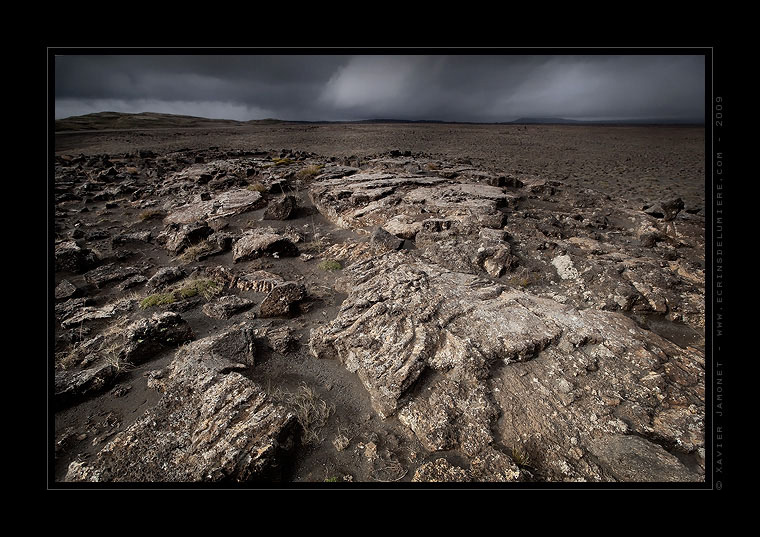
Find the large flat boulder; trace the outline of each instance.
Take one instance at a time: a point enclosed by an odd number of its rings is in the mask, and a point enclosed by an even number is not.
[[[266,256],[273,257],[294,257],[299,255],[299,251],[295,244],[287,237],[271,232],[254,232],[243,235],[240,239],[234,243],[232,251],[233,257],[233,262],[247,261]]]
[[[502,188],[473,183],[461,183],[440,177],[420,176],[400,176],[390,173],[370,171],[347,176],[314,182],[310,187],[310,197],[317,209],[339,227],[362,230],[383,225],[390,220],[402,216],[411,221],[436,217],[452,219],[488,227],[499,227],[503,224],[504,216],[500,208],[508,205],[513,197]]]
[[[266,201],[260,192],[243,188],[226,191],[208,200],[197,200],[177,208],[170,212],[164,220],[165,224],[178,224],[183,225],[220,218],[228,217],[240,214],[263,207]]]

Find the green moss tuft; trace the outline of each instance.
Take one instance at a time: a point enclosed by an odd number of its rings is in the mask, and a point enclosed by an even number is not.
[[[171,292],[167,293],[158,293],[150,295],[142,300],[140,303],[140,307],[143,309],[147,309],[147,308],[170,304],[176,301],[174,293]]]
[[[222,292],[224,286],[210,279],[198,279],[185,282],[171,290],[166,292],[153,294],[143,299],[140,303],[141,309],[171,304],[179,300],[183,300],[189,298],[199,295],[208,300]]]
[[[325,260],[318,265],[320,269],[327,271],[331,271],[340,270],[344,267],[337,261],[333,260]]]

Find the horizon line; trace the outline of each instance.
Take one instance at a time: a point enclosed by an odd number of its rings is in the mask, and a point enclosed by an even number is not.
[[[354,123],[372,122],[419,123],[470,124],[488,125],[511,124],[622,124],[705,125],[707,120],[692,118],[688,119],[672,118],[615,118],[593,119],[581,119],[553,116],[524,116],[511,120],[489,121],[431,119],[414,119],[383,117],[376,117],[360,119],[349,119],[329,120],[325,119],[313,120],[300,120],[272,118],[258,118],[246,120],[223,118],[213,118],[202,116],[196,116],[149,111],[137,112],[120,112],[109,110],[59,118],[54,118],[55,121],[62,121],[102,114],[117,114],[127,116],[133,116],[153,114],[163,116],[199,119],[209,121],[221,121],[245,124],[254,122],[271,121],[286,123]]]

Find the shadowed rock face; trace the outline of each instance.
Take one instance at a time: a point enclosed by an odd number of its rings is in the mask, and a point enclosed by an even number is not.
[[[191,245],[199,242],[212,234],[212,229],[202,221],[184,225],[174,224],[169,224],[163,232],[157,237],[157,241],[165,247],[172,254],[177,255],[181,253]]]
[[[83,248],[77,245],[75,241],[63,241],[55,246],[55,267],[57,271],[83,272],[92,267],[98,264],[98,260],[96,254],[88,248]]]
[[[270,201],[264,213],[263,218],[269,220],[287,220],[297,208],[297,198],[291,195],[287,195],[274,199]]]
[[[290,448],[296,422],[294,416],[282,407],[271,403],[260,387],[237,372],[252,364],[253,346],[250,331],[240,327],[220,335],[200,340],[179,350],[168,368],[168,377],[157,386],[165,393],[158,404],[105,446],[91,463],[74,462],[70,465],[66,481],[182,482],[193,481],[245,481],[271,479],[275,477],[281,452]]]
[[[526,445],[554,479],[608,480],[620,478],[610,461],[625,458],[629,466],[647,460],[648,471],[637,474],[643,479],[666,480],[675,475],[699,479],[682,465],[673,473],[674,457],[663,449],[650,448],[646,459],[624,450],[642,447],[614,438],[635,434],[654,446],[660,444],[698,457],[704,443],[704,356],[695,350],[685,350],[637,325],[621,314],[596,310],[579,310],[471,275],[447,270],[405,252],[393,252],[350,266],[343,285],[348,295],[336,320],[311,333],[311,352],[319,358],[336,358],[360,378],[370,395],[373,406],[382,418],[397,414],[429,450],[456,449],[472,457],[498,440],[503,446]]]

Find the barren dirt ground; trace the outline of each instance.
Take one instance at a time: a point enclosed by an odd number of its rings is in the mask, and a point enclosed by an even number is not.
[[[199,150],[217,147],[221,150],[291,150],[312,152],[325,157],[364,157],[385,153],[391,150],[411,151],[445,159],[471,159],[475,165],[498,169],[505,173],[532,174],[622,196],[637,202],[680,196],[689,208],[703,207],[705,202],[705,136],[703,127],[659,126],[573,126],[443,125],[418,124],[410,125],[365,125],[349,124],[327,125],[297,125],[287,124],[213,129],[171,129],[93,133],[56,134],[55,154],[113,154],[145,149],[163,152],[185,149]]]
[[[295,125],[291,124],[210,129],[178,129],[61,133],[55,135],[55,157],[105,157],[121,173],[133,164],[123,155],[149,151],[157,157],[180,152],[187,155],[241,151],[276,155],[311,153],[314,161],[361,168],[366,160],[396,151],[409,152],[421,161],[455,161],[498,174],[529,175],[560,182],[573,188],[589,188],[624,199],[632,209],[680,196],[689,214],[705,215],[704,129],[695,127],[400,125]],[[409,482],[421,465],[443,455],[456,465],[461,453],[442,449],[432,455],[395,416],[382,420],[373,409],[370,396],[358,377],[336,360],[317,360],[308,353],[310,330],[336,318],[346,294],[333,287],[341,272],[325,270],[300,258],[263,258],[233,264],[233,253],[228,252],[181,265],[187,274],[222,265],[239,270],[267,270],[308,286],[310,295],[294,318],[259,319],[256,308],[223,321],[204,314],[199,303],[186,304],[179,310],[198,340],[254,318],[260,328],[288,326],[297,341],[297,350],[286,353],[256,343],[256,366],[244,374],[275,398],[297,393],[304,385],[314,391],[314,401],[324,401],[331,410],[314,443],[297,445],[282,466],[279,479],[288,482],[360,481],[365,482]],[[117,381],[106,389],[58,406],[55,413],[55,481],[63,481],[73,461],[90,462],[115,435],[126,430],[160,399],[162,393],[150,387],[153,371],[164,370],[176,352],[166,348],[141,365],[120,372]],[[129,201],[130,196],[84,200],[77,195],[56,204],[56,241],[61,242],[75,236],[107,256],[100,262],[137,268],[148,277],[177,261],[153,240],[166,228],[160,219],[142,218],[147,207]],[[367,242],[369,237],[337,226],[316,209],[306,189],[294,192],[299,208],[289,220],[264,220],[264,207],[226,218],[224,230],[233,234],[264,224],[277,230],[302,232],[301,252],[313,252],[302,244],[326,247],[349,241]],[[94,285],[84,270],[56,270],[55,286],[67,280],[81,291],[66,297],[89,297],[83,309],[104,307],[119,300],[148,294],[112,283]],[[56,363],[109,326],[110,320],[94,318],[68,329],[56,328]],[[682,346],[700,347],[703,336],[692,327],[664,321],[655,314],[649,328]],[[150,232],[150,241],[114,242],[119,233],[136,234]],[[541,468],[524,464],[525,480],[545,480]],[[260,304],[267,292],[233,291],[239,297]],[[129,315],[130,322],[156,313],[138,309]],[[677,455],[691,470],[699,465],[681,454]],[[349,442],[338,450],[333,443],[339,436]],[[647,312],[641,312],[639,324],[644,325]],[[415,247],[408,240],[403,249]]]

